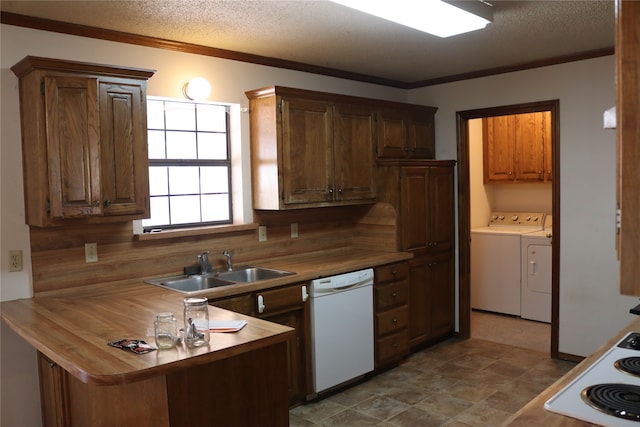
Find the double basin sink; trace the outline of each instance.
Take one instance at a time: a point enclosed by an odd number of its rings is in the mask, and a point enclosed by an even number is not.
[[[206,274],[172,276],[163,278],[146,280],[147,283],[185,293],[189,293],[240,283],[250,283],[273,279],[295,274],[292,272],[261,267],[245,266],[235,268],[229,271],[223,271],[213,272]]]

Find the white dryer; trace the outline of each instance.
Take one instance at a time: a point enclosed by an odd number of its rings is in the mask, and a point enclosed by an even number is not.
[[[549,215],[545,220],[544,230],[521,236],[521,254],[522,258],[521,267],[521,318],[526,319],[551,323],[552,283],[552,247],[551,216]]]
[[[493,212],[487,227],[476,228],[471,230],[471,284],[471,307],[475,309],[517,316],[521,316],[521,236],[541,230],[545,213],[531,212]]]

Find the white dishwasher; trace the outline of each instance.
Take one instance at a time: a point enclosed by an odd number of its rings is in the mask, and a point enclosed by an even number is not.
[[[373,268],[359,271],[313,280],[310,287],[310,302],[313,376],[315,394],[324,391],[374,370]]]

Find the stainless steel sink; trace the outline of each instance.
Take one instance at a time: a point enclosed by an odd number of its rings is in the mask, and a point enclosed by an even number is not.
[[[147,280],[146,283],[155,285],[185,293],[190,293],[219,287],[232,285],[236,283],[248,283],[277,278],[295,274],[295,273],[287,271],[260,267],[245,266],[236,268],[231,271],[224,271],[214,272],[202,275],[188,275],[174,276]]]
[[[195,292],[218,287],[232,285],[234,282],[207,275],[195,275],[191,276],[174,276],[165,278],[148,280],[147,283],[148,283],[185,293]]]
[[[237,268],[231,271],[221,272],[217,274],[217,277],[235,282],[239,282],[246,283],[272,279],[291,275],[296,273],[285,271],[259,267],[246,266]]]

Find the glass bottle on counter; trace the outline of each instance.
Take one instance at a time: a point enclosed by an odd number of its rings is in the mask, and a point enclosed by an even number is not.
[[[155,341],[158,349],[171,349],[176,345],[178,337],[177,334],[177,321],[173,313],[165,312],[157,314],[154,324],[155,334]]]
[[[209,324],[208,299],[205,297],[189,297],[184,299],[184,340],[187,346],[191,348],[207,345],[210,341]]]

